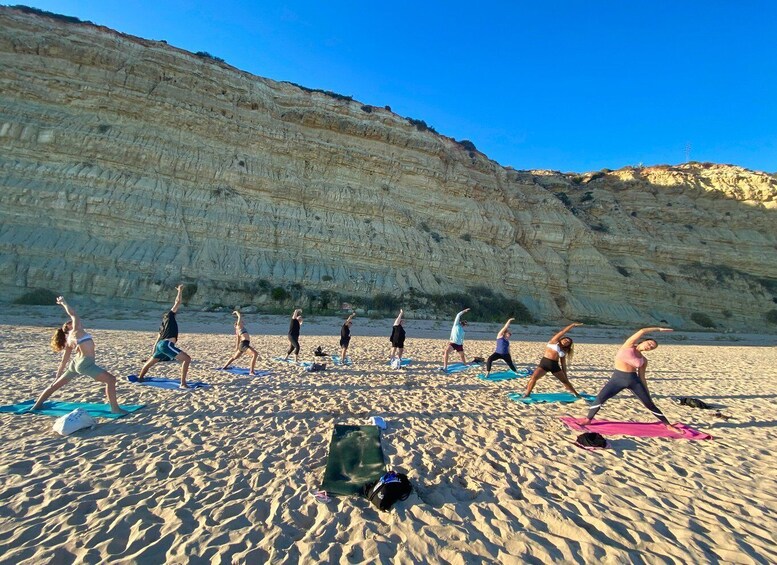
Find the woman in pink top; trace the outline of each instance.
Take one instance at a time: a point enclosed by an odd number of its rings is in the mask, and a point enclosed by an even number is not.
[[[606,401],[625,389],[631,390],[643,404],[649,410],[662,422],[667,426],[671,427],[669,421],[651,399],[646,382],[645,374],[648,361],[642,354],[658,347],[657,342],[653,339],[640,340],[644,334],[651,332],[664,332],[673,331],[669,328],[652,327],[641,329],[629,338],[621,347],[615,357],[614,372],[611,378],[604,386],[591,406],[586,418],[581,424],[588,425]]]

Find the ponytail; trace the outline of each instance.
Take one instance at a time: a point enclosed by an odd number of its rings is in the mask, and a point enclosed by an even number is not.
[[[67,339],[67,335],[65,331],[61,327],[56,330],[51,339],[51,346],[54,351],[58,352],[64,350],[66,345]]]

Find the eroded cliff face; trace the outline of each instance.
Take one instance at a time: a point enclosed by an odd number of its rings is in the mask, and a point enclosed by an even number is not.
[[[777,180],[772,176],[729,166],[690,164],[575,176],[545,171],[517,171],[505,168],[449,138],[422,130],[389,111],[249,75],[226,65],[170,47],[89,25],[71,24],[0,7],[0,285],[9,299],[35,287],[96,296],[168,301],[158,293],[181,280],[197,284],[193,304],[248,303],[262,293],[262,282],[361,295],[415,291],[439,294],[482,285],[524,302],[538,319],[587,318],[626,324],[651,324],[661,321],[688,326],[693,313],[705,313],[720,326],[736,328],[762,326],[764,313],[777,307]]]

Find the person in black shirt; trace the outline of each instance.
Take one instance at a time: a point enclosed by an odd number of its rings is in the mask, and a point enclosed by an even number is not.
[[[343,324],[341,328],[340,339],[340,345],[341,349],[340,362],[342,365],[346,364],[346,357],[351,337],[350,334],[350,328],[352,324],[352,319],[357,314],[353,313],[348,317]]]
[[[404,348],[405,338],[406,334],[403,326],[404,320],[404,310],[401,308],[399,314],[394,323],[390,339],[392,347],[391,360],[398,359],[401,367],[401,361]]]
[[[152,355],[143,366],[138,376],[138,381],[142,382],[149,369],[157,363],[161,361],[171,361],[174,359],[181,362],[181,375],[180,388],[188,388],[186,380],[189,366],[191,361],[191,357],[176,346],[178,335],[178,325],[176,319],[176,315],[182,300],[182,295],[183,285],[177,286],[177,295],[173,307],[167,312],[163,316],[157,340],[154,346],[154,351]]]
[[[299,361],[298,357],[299,357],[300,346],[299,342],[300,328],[303,321],[301,316],[302,310],[300,309],[295,309],[292,315],[288,336],[290,347],[283,361],[288,361],[289,356],[293,351],[295,355],[295,362]]]

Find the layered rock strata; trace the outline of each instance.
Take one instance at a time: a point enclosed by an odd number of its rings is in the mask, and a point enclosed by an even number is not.
[[[252,302],[270,286],[298,286],[360,296],[414,292],[443,294],[481,285],[523,302],[538,319],[583,318],[626,324],[668,323],[693,326],[692,317],[704,312],[721,327],[741,328],[764,324],[764,314],[777,306],[777,181],[774,176],[731,166],[694,164],[615,171],[576,176],[546,171],[518,171],[500,166],[468,145],[437,134],[388,111],[329,94],[249,75],[214,59],[92,25],[70,23],[0,7],[0,285],[7,300],[36,287],[109,298],[168,300],[160,291],[183,279],[197,286],[193,304]]]

